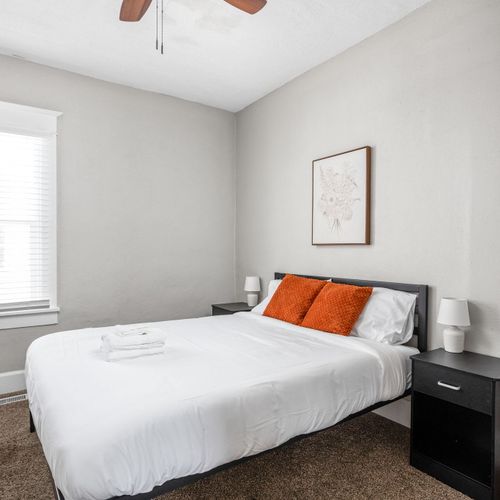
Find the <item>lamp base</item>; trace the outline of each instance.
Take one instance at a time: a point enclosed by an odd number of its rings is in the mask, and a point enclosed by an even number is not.
[[[258,293],[248,293],[247,296],[247,302],[249,307],[254,307],[257,305],[258,301]]]
[[[450,326],[443,330],[443,335],[444,347],[445,351],[452,353],[462,353],[464,350],[464,331],[459,328],[454,326]]]

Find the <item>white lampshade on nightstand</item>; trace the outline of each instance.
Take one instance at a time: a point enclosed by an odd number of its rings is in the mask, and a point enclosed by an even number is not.
[[[447,298],[442,297],[437,322],[448,327],[443,330],[443,335],[444,347],[447,352],[460,353],[464,351],[464,332],[461,328],[470,326],[470,320],[468,307],[468,303],[466,299]]]
[[[249,307],[253,307],[257,305],[258,301],[258,293],[261,290],[260,285],[260,278],[257,276],[247,276],[245,280],[244,290],[247,292],[247,302]]]

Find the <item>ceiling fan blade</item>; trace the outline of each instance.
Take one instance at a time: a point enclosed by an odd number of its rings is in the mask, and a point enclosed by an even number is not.
[[[140,20],[143,16],[151,4],[152,0],[123,0],[120,12],[119,20],[123,21],[130,22],[135,22]]]
[[[261,10],[266,4],[268,0],[225,0],[226,2],[239,9],[250,14],[254,14]]]

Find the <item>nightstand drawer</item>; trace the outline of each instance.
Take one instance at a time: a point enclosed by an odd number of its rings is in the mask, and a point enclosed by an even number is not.
[[[491,415],[492,413],[492,381],[488,379],[455,370],[445,367],[414,361],[414,370],[413,389],[426,394],[455,404]]]

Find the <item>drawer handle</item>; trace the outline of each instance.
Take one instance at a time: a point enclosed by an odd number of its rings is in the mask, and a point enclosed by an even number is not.
[[[461,387],[445,383],[446,382],[438,381],[437,384],[438,386],[452,390],[456,391],[460,391],[461,389]]]

